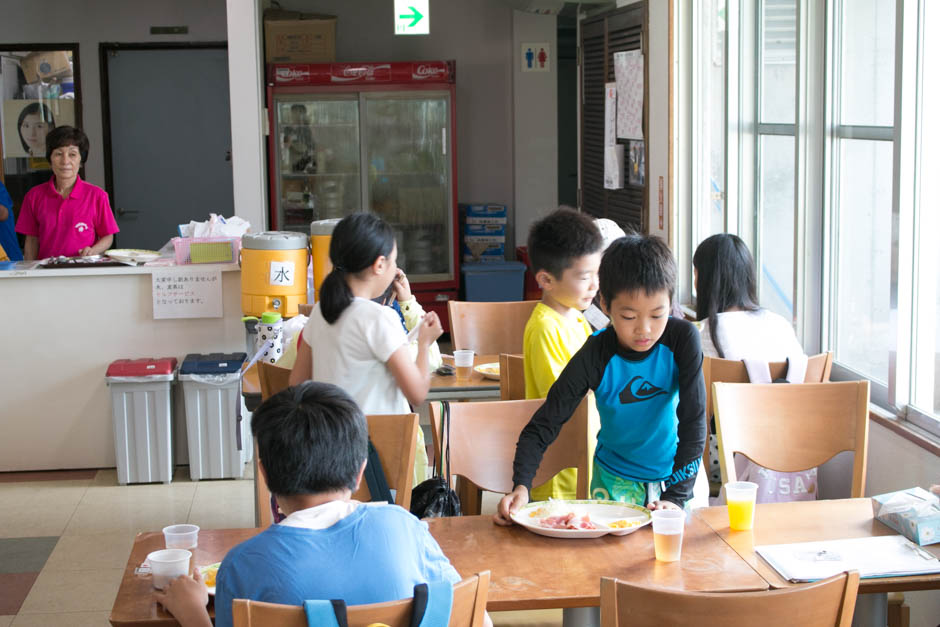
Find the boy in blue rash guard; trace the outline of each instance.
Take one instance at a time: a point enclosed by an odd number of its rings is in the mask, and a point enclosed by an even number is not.
[[[682,508],[690,497],[705,446],[705,397],[700,340],[694,324],[669,316],[676,275],[675,263],[666,244],[657,237],[633,235],[616,240],[605,252],[600,268],[601,305],[611,320],[610,326],[593,334],[565,367],[543,404],[520,434],[514,461],[514,490],[500,501],[494,520],[499,524],[511,524],[510,514],[528,503],[531,484],[545,450],[551,444],[589,389],[594,391],[601,424],[593,465],[590,497],[636,503],[653,509]]]

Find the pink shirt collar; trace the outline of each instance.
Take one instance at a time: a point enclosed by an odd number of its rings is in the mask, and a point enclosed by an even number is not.
[[[80,176],[77,176],[75,184],[68,199],[73,199],[78,200],[84,197],[86,193],[86,189],[88,184],[83,181]],[[61,199],[61,196],[56,189],[55,184],[55,175],[53,175],[43,187],[46,193]]]

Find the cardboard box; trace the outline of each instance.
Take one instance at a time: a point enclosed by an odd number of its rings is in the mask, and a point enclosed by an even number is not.
[[[506,231],[506,224],[468,224],[464,226],[464,237],[491,237],[495,236],[502,237],[504,242]]]
[[[28,55],[20,61],[20,65],[25,75],[27,83],[34,83],[40,80],[56,77],[72,76],[72,66],[66,51],[38,51]]]
[[[482,262],[505,261],[505,244],[501,242],[492,242],[482,241],[478,240],[464,241],[462,247],[462,257],[465,262]]]
[[[464,223],[468,225],[474,224],[479,225],[490,224],[503,225],[507,225],[507,217],[489,217],[469,216],[464,218]]]
[[[460,204],[461,214],[466,218],[477,217],[487,217],[492,218],[496,217],[503,218],[507,218],[507,206],[500,204]]]
[[[926,545],[940,542],[940,498],[919,487],[875,496],[872,497],[873,514],[876,519],[895,530],[919,545]]]
[[[266,11],[264,21],[265,43],[265,59],[267,63],[329,63],[335,61],[336,17],[328,15],[308,14],[286,11]]]

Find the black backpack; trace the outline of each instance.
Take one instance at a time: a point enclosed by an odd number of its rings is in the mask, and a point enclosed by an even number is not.
[[[415,487],[412,492],[410,512],[418,518],[429,518],[457,516],[461,515],[459,498],[449,485],[450,471],[450,453],[449,449],[450,431],[450,406],[448,401],[442,401],[442,417],[441,432],[446,434],[446,446],[439,464],[435,465],[435,475]]]

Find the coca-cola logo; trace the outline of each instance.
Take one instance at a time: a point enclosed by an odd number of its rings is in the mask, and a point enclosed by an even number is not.
[[[433,78],[444,75],[446,72],[446,68],[442,66],[424,64],[416,65],[412,73],[412,78],[418,80]]]
[[[354,65],[334,65],[332,73],[332,80],[339,82],[355,81],[362,80],[366,81],[379,80],[388,80],[391,66],[387,64],[372,65],[374,64]]]
[[[310,78],[310,70],[305,68],[283,67],[276,68],[276,79],[281,82],[296,81],[301,80],[306,80]]]

